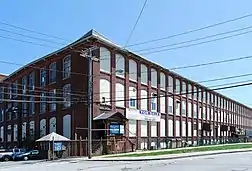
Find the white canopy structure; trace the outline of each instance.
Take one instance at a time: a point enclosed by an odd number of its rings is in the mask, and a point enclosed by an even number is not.
[[[48,142],[55,141],[59,141],[64,142],[69,141],[71,140],[67,138],[54,132],[53,132],[35,141],[38,142]]]

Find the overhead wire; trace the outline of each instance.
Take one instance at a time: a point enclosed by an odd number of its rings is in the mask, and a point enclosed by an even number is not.
[[[211,28],[225,24],[233,22],[239,20],[247,18],[252,17],[252,14],[249,14],[235,18],[227,20],[221,22],[206,26],[202,27],[187,31],[183,32],[168,36],[156,39],[154,39],[150,40],[137,43],[126,46],[128,47],[135,46],[148,43],[155,42],[163,40],[172,38],[184,35],[195,32],[201,31],[206,29]]]

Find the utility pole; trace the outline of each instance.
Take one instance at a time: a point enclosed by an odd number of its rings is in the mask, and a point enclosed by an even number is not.
[[[90,48],[88,48],[88,50],[80,52],[82,53],[79,55],[88,59],[88,158],[91,159],[92,157],[92,122],[93,118],[92,111],[92,100],[93,92],[92,94],[93,77],[93,60],[97,61],[97,58],[93,56],[92,55],[92,51],[98,48],[93,46]]]

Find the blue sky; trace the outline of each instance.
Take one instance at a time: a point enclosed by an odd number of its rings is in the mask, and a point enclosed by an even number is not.
[[[9,27],[0,24],[0,29],[5,29],[29,35],[64,43],[69,43],[79,38],[92,28],[103,34],[117,44],[124,45],[129,35],[135,21],[145,0],[127,0],[122,1],[114,0],[94,0],[90,1],[84,0],[52,0],[34,1],[30,0],[24,1],[2,0],[0,7],[0,21],[41,32],[64,38],[68,41],[62,41],[41,36]],[[148,0],[146,7],[129,43],[130,44],[163,37],[227,20],[251,13],[252,1],[246,0],[242,1],[218,0],[207,1],[193,0],[188,1],[182,0],[171,1],[165,0]],[[165,67],[169,68],[226,59],[243,56],[252,55],[251,44],[252,33],[245,35],[202,45],[186,48],[145,55],[146,58],[161,64]],[[37,46],[33,45],[0,38],[0,60],[25,64],[33,60],[51,52],[61,47],[61,45],[38,41],[7,33],[0,31],[0,36],[4,36],[56,46],[55,48]],[[251,66],[252,59],[248,59],[229,63],[181,70],[175,71],[180,74],[195,81],[199,81],[229,76],[252,73]],[[242,20],[194,33],[149,44],[131,47],[132,51],[162,45],[175,43],[200,37],[250,26],[252,22],[252,17]],[[248,105],[252,104],[249,96],[252,90],[251,86],[220,91],[225,95]],[[8,74],[16,70],[19,66],[0,63],[0,72]],[[216,85],[226,83],[239,81],[252,80],[251,76],[242,78],[209,83],[204,85]]]

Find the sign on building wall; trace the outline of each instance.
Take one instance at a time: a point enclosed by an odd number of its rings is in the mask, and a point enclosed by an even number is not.
[[[132,120],[136,120],[151,121],[160,122],[161,118],[161,114],[157,112],[152,112],[144,110],[139,110],[126,108],[126,118]]]

